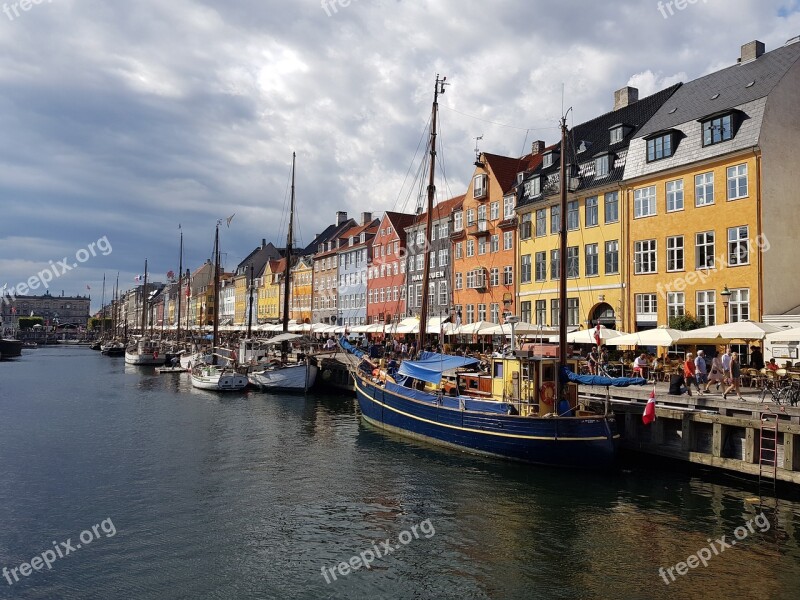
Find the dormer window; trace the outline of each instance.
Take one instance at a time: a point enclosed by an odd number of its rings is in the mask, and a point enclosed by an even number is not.
[[[551,167],[554,163],[556,153],[553,151],[549,151],[543,155],[543,160],[542,167],[547,168]]]
[[[535,197],[541,194],[541,177],[537,176],[532,178],[525,182],[525,195],[528,197]]]
[[[364,232],[363,231],[360,235],[360,243],[365,243],[366,239],[366,233]]]
[[[708,146],[723,142],[732,139],[733,135],[733,115],[729,112],[728,114],[720,115],[701,122],[703,134],[703,147]]]
[[[523,182],[525,174],[524,172],[518,172],[516,178],[516,180],[517,184],[521,184]]]
[[[488,189],[487,191],[488,176],[485,174],[479,174],[474,177],[473,184],[473,197],[476,199],[483,198],[487,195]]]
[[[609,154],[605,154],[595,158],[595,178],[600,178],[608,175],[610,171],[611,155]]]
[[[647,139],[647,162],[652,162],[673,156],[674,151],[674,145],[673,132],[661,133]]]
[[[610,131],[610,143],[614,144],[622,141],[624,137],[624,129],[622,125],[614,127]]]
[[[354,244],[354,236],[349,236],[348,243],[351,246],[355,245]]]

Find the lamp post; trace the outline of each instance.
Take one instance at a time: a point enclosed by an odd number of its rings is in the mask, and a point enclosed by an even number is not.
[[[720,294],[722,297],[724,312],[724,323],[727,324],[728,322],[728,315],[729,299],[732,293],[728,288],[726,284],[723,290]]]
[[[511,348],[510,348],[512,356],[515,355],[516,350],[515,339],[515,325],[520,322],[520,318],[518,316],[509,314],[505,318],[506,323],[510,324],[511,328]]]

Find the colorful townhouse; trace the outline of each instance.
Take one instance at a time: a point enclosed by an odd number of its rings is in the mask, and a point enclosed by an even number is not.
[[[676,85],[639,100],[637,88],[626,87],[614,93],[614,110],[576,126],[569,131],[566,146],[563,150],[560,142],[541,153],[540,164],[526,174],[518,188],[517,214],[520,221],[519,236],[519,316],[523,321],[549,328],[559,326],[560,232],[561,225],[560,180],[561,153],[564,152],[567,187],[567,326],[589,328],[599,323],[609,328],[622,329],[626,312],[625,294],[627,257],[624,233],[625,215],[624,193],[621,186],[631,140],[680,86]]]
[[[312,314],[313,256],[298,256],[290,270],[290,319],[294,320],[298,323],[311,323]]]
[[[436,204],[433,210],[430,241],[425,239],[426,228],[429,216],[427,212],[414,216],[411,224],[405,228],[407,254],[406,261],[406,316],[419,316],[423,300],[424,252],[430,246],[429,291],[427,310],[428,319],[454,317],[452,302],[452,244],[450,238],[453,214],[461,209],[464,198],[464,194]]]
[[[453,295],[456,313],[464,324],[482,321],[501,323],[503,312],[515,312],[517,248],[516,186],[525,172],[540,163],[544,142],[537,142],[532,145],[532,153],[520,158],[507,157],[488,153],[479,153],[475,163],[475,170],[461,209],[454,212],[451,239],[453,243]]]
[[[336,221],[323,232],[313,254],[313,287],[312,322],[333,325],[338,322],[338,250],[340,242],[340,236],[346,231],[356,226],[355,220],[347,217],[347,212],[340,211],[336,212]]]
[[[626,281],[625,302],[630,308],[623,323],[626,330],[635,331],[668,324],[671,318],[689,313],[709,325],[800,312],[800,265],[797,260],[797,178],[800,171],[800,155],[796,151],[800,125],[800,38],[795,38],[767,54],[763,43],[756,41],[743,45],[736,64],[682,85],[635,136],[630,145],[624,177],[626,221],[629,259],[623,266]]]
[[[282,306],[279,301],[281,297],[279,288],[276,282],[278,273],[281,273],[285,264],[285,259],[273,260],[268,261],[258,282],[257,294],[258,298],[257,321],[260,324],[274,324],[279,322],[281,314]]]
[[[263,238],[260,246],[255,249],[237,265],[234,276],[235,294],[235,311],[233,324],[240,326],[247,324],[250,307],[250,291],[251,280],[262,277],[265,265],[270,260],[280,259],[285,250],[276,248],[271,242],[267,243]],[[255,290],[252,298],[255,302]],[[255,305],[252,310],[256,311]]]
[[[372,213],[366,212],[362,214],[361,224],[347,230],[339,237],[339,247],[336,253],[338,262],[338,299],[337,304],[338,324],[348,327],[366,324],[367,271],[371,257],[372,241],[377,232],[380,223],[378,219],[372,219]]]
[[[377,233],[372,242],[372,262],[368,269],[367,302],[367,322],[389,324],[400,319],[406,315],[405,277],[406,273],[406,233],[405,228],[411,225],[415,219],[414,215],[395,212],[386,212],[381,221]]]

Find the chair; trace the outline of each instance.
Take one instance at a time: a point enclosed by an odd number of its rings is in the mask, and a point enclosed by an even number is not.
[[[765,378],[765,382],[768,387],[772,388],[777,387],[779,380],[778,376],[777,371],[773,371],[769,369],[766,369]]]

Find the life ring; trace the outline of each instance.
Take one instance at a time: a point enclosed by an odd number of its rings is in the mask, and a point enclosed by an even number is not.
[[[542,384],[540,389],[539,400],[545,404],[552,405],[554,401],[556,393],[555,388],[555,382],[546,382]]]

